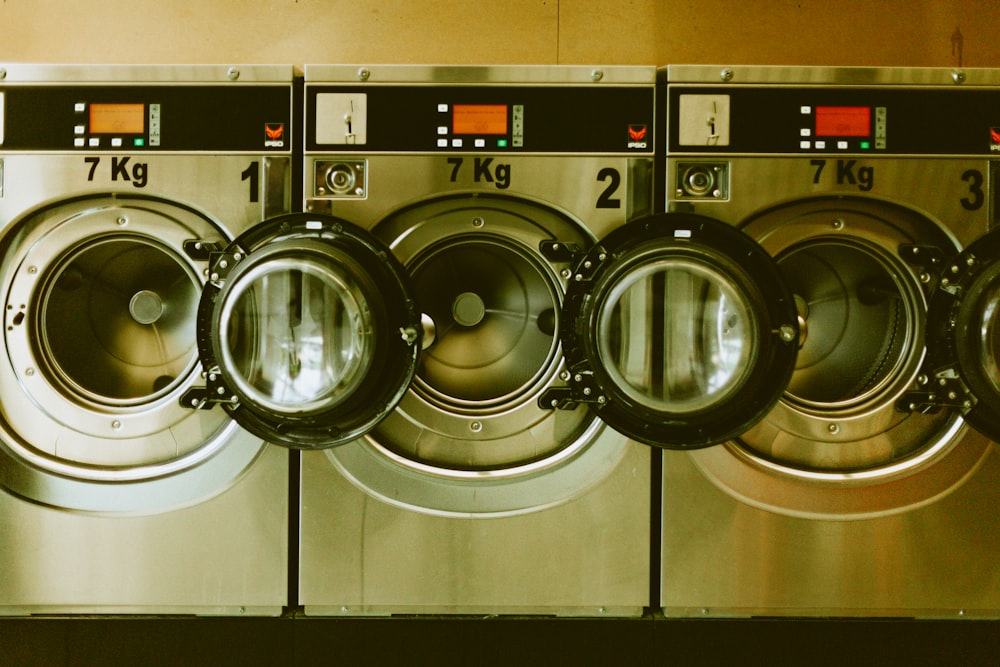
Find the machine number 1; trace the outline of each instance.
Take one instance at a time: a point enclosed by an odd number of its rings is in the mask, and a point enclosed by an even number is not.
[[[249,201],[256,204],[259,200],[259,185],[260,177],[258,161],[253,161],[246,170],[241,173],[242,181],[249,181]]]

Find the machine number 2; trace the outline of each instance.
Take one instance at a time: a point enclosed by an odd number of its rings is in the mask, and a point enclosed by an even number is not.
[[[598,198],[596,204],[596,208],[603,209],[616,209],[621,208],[621,199],[615,196],[621,184],[621,173],[616,169],[607,167],[600,170],[597,177],[598,181],[607,183],[607,185]]]

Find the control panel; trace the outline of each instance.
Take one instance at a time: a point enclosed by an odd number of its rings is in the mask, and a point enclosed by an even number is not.
[[[539,87],[517,86],[375,86],[361,87],[309,84],[306,93],[306,150],[356,150],[362,152],[549,152],[572,153],[653,153],[654,88],[650,87]]]
[[[694,86],[680,84],[669,86],[668,143],[671,152],[773,154],[849,153],[920,154],[960,154],[979,155],[1000,152],[1000,91],[983,89],[935,89],[866,87]]]
[[[289,152],[293,146],[290,136],[292,112],[291,87],[286,85],[222,86],[171,85],[167,86],[69,86],[18,86],[0,87],[0,146],[3,150],[151,151],[216,151]]]

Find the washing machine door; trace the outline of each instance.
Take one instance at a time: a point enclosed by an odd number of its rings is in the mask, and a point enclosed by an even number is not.
[[[968,424],[993,441],[1000,442],[1000,230],[982,236],[945,266],[938,288],[932,296],[928,311],[928,361],[923,378],[929,385],[926,392],[916,392],[904,398],[910,405],[930,409],[949,407],[960,410]]]
[[[198,326],[199,355],[207,376],[207,390],[200,404],[220,403],[243,428],[273,443],[299,449],[317,449],[339,445],[367,433],[398,403],[414,375],[420,339],[420,317],[405,280],[404,271],[387,247],[361,228],[328,215],[294,214],[275,218],[249,229],[223,250],[212,253],[209,279],[199,303]]]
[[[789,382],[795,362],[799,329],[794,301],[772,258],[749,236],[717,220],[693,214],[665,213],[634,221],[608,235],[578,262],[566,294],[563,316],[562,340],[569,369],[569,390],[551,392],[541,398],[556,407],[588,402],[611,427],[643,443],[673,449],[694,449],[727,441],[759,421],[776,403]]]

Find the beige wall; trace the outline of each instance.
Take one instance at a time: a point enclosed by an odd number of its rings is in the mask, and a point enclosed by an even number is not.
[[[1000,66],[1000,2],[985,0],[353,0],[0,0],[0,62],[259,62],[303,64],[307,62],[533,63],[665,64],[675,62],[958,66],[951,39],[957,28],[963,36],[964,66]]]

